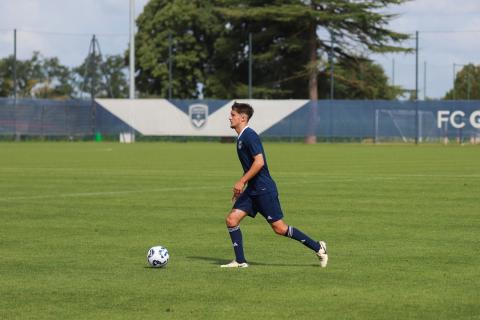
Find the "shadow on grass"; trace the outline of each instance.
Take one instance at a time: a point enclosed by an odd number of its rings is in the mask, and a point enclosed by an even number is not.
[[[252,266],[265,266],[286,267],[319,267],[319,263],[313,264],[306,264],[284,263],[266,263],[250,261],[249,259],[248,264]],[[227,260],[213,257],[197,256],[188,256],[185,258],[190,259],[197,260],[201,260],[210,262],[210,264],[219,265],[228,263],[232,260]]]

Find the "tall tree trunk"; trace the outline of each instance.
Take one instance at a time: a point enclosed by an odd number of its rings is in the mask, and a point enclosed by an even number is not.
[[[316,24],[312,21],[309,32],[309,61],[308,65],[309,73],[309,88],[310,110],[310,115],[308,121],[308,128],[307,135],[304,141],[308,144],[315,144],[317,140],[316,133],[317,112],[318,98],[318,88],[317,79],[318,75],[317,60],[317,50],[318,48],[317,43]]]

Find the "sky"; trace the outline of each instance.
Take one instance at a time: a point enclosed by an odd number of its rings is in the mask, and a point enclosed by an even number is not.
[[[17,28],[17,55],[19,59],[29,59],[35,50],[47,57],[58,57],[61,63],[70,66],[78,66],[87,56],[92,35],[96,33],[102,54],[122,54],[128,48],[129,34],[129,0],[0,0],[0,58],[13,54],[13,30]],[[384,12],[399,14],[388,26],[396,31],[412,34],[419,30],[419,97],[440,98],[452,88],[454,68],[457,73],[463,64],[471,63],[480,64],[480,0],[413,0],[402,5],[385,9]],[[370,56],[382,65],[391,82],[409,89],[415,89],[415,54],[387,54]],[[148,0],[135,0],[135,16],[140,14]],[[405,46],[415,47],[414,39],[405,42]]]

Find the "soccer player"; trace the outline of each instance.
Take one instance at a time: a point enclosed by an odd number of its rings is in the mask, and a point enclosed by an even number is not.
[[[254,112],[252,107],[248,104],[235,102],[232,106],[229,119],[231,128],[237,132],[237,153],[245,174],[234,184],[232,201],[234,204],[232,209],[226,218],[226,223],[235,254],[235,260],[220,267],[227,268],[243,268],[248,267],[243,250],[242,234],[240,228],[240,223],[245,216],[255,217],[258,211],[264,217],[276,234],[288,237],[297,240],[315,252],[319,259],[321,267],[326,267],[328,260],[327,247],[324,241],[316,241],[294,227],[286,224],[283,220],[283,215],[278,197],[276,185],[269,172],[263,146],[257,133],[252,129],[248,127],[248,123]]]

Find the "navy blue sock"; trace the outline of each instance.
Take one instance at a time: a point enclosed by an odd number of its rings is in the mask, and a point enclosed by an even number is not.
[[[320,248],[320,246],[318,242],[312,239],[308,236],[299,230],[291,226],[289,226],[287,232],[285,236],[296,240],[300,242],[309,248],[316,252],[318,252]]]
[[[242,263],[246,262],[244,255],[243,249],[243,245],[242,234],[239,226],[235,226],[237,227],[231,227],[233,228],[228,227],[229,234],[231,238],[232,243],[236,258],[237,263]]]

